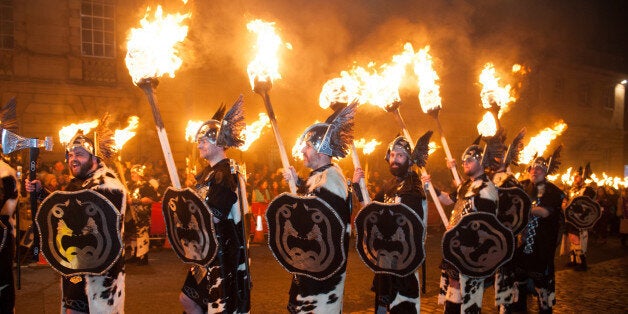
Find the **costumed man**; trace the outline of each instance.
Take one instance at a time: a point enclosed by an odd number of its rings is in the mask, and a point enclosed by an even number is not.
[[[17,206],[19,193],[18,190],[17,172],[0,157],[0,313],[14,313],[15,299],[15,291],[13,271],[13,262],[15,255],[15,239],[16,235],[14,214]],[[15,99],[11,99],[0,111],[0,130],[5,129],[12,131],[17,130],[16,107]]]
[[[565,195],[559,188],[547,180],[546,176],[556,172],[560,163],[558,159],[561,147],[557,147],[551,158],[536,157],[528,169],[529,178],[521,182],[525,191],[533,201],[531,211],[531,215],[518,243],[512,263],[514,267],[516,280],[518,284],[519,295],[516,302],[506,306],[507,313],[527,313],[527,298],[529,287],[534,287],[533,293],[537,296],[539,313],[552,313],[552,307],[556,304],[555,293],[555,278],[554,257],[560,234],[560,225],[563,218],[561,206]]]
[[[107,129],[108,115],[104,115],[94,133],[97,143],[79,130],[66,146],[66,158],[72,178],[64,190],[47,195],[39,180],[26,180],[25,187],[27,191],[38,193],[40,199],[46,197],[38,211],[38,217],[50,218],[44,225],[38,218],[38,225],[42,233],[42,252],[52,266],[63,275],[61,279],[62,289],[61,311],[67,313],[124,313],[125,293],[125,275],[122,239],[124,216],[126,208],[126,189],[114,172],[105,165],[102,158],[110,158],[114,151],[113,131]],[[99,217],[105,215],[100,211],[103,207],[90,205],[91,200],[86,202],[77,194],[67,192],[85,192],[92,192],[107,200],[118,218],[104,221],[109,227],[99,226],[95,224]],[[80,271],[81,265],[93,263],[93,256],[88,251],[94,255],[105,250],[111,251],[107,256],[108,265],[103,266],[105,270],[99,275],[90,274]],[[54,197],[67,195],[65,201],[51,206],[50,214],[42,214],[45,204]],[[65,205],[83,202],[83,207],[64,217],[62,213],[71,209]],[[71,266],[66,267],[80,269],[73,275],[64,274],[63,261],[71,261]],[[59,251],[46,255],[45,243],[59,242],[57,246]],[[54,231],[48,241],[44,238],[49,229]],[[107,249],[117,244],[120,250]],[[53,255],[59,256],[59,260],[54,260]],[[93,243],[95,237],[100,243]],[[79,213],[88,217],[78,217]],[[81,244],[77,241],[90,241]]]
[[[16,171],[0,158],[0,313],[13,313],[15,304],[15,292],[13,272],[13,261],[15,253],[15,233],[13,216],[16,209],[18,195]]]
[[[483,157],[483,150],[479,145],[473,144],[466,149],[462,156],[462,163],[464,174],[469,178],[461,184],[454,193],[450,194],[443,192],[437,191],[439,201],[444,205],[454,204],[449,223],[449,229],[453,228],[461,219],[465,215],[476,212],[483,212],[496,215],[498,204],[498,196],[497,189],[485,173],[485,165]],[[445,304],[445,313],[478,313],[481,309],[485,278],[473,278],[462,274],[450,263],[443,261],[442,266],[438,304]],[[422,182],[430,182],[430,176],[422,176]],[[443,242],[443,246],[449,244]]]
[[[130,193],[128,197],[129,212],[127,214],[130,218],[125,227],[125,233],[130,242],[131,256],[126,262],[134,261],[139,265],[148,265],[148,253],[150,245],[149,231],[150,231],[152,203],[158,200],[157,194],[154,188],[148,182],[144,180],[146,167],[138,164],[131,167],[130,171],[131,175],[131,182],[128,189]]]
[[[588,240],[588,230],[581,230],[570,224],[566,224],[565,228],[570,245],[569,257],[569,261],[566,266],[568,267],[572,267],[577,271],[586,271],[587,269],[586,255]],[[586,196],[594,200],[596,196],[596,190],[585,184],[585,179],[588,179],[591,174],[590,164],[588,162],[584,169],[581,166],[574,177],[572,186],[569,191],[569,200],[579,196]],[[567,201],[563,204],[566,205]]]
[[[245,127],[242,96],[241,95],[225,115],[226,106],[222,105],[210,120],[203,123],[197,132],[196,139],[200,156],[210,164],[197,175],[196,193],[203,199],[213,215],[214,230],[218,245],[217,256],[205,267],[193,266],[188,273],[179,300],[188,314],[195,313],[248,313],[250,309],[250,276],[246,252],[247,246],[243,230],[243,218],[241,214],[240,204],[247,201],[239,197],[243,194],[238,190],[244,188],[243,183],[231,169],[233,161],[226,157],[226,150],[230,147],[237,147],[245,143],[241,136]]]
[[[385,158],[389,165],[389,169],[393,177],[385,183],[381,191],[375,195],[374,201],[386,203],[401,203],[406,205],[416,213],[424,221],[426,214],[424,204],[426,198],[419,175],[412,168],[412,148],[405,137],[399,136],[392,141],[389,145]],[[375,274],[371,290],[375,292],[375,313],[420,313],[420,288],[418,272],[414,271],[411,275],[401,277],[389,274]],[[354,190],[360,179],[364,177],[364,171],[356,168],[353,179]]]
[[[336,244],[343,243],[343,248],[334,247],[345,252],[334,252],[328,255],[337,257],[344,253],[344,257],[333,274],[324,279],[317,279],[305,275],[293,274],[287,308],[290,313],[338,313],[342,312],[344,286],[346,277],[346,254],[348,247],[350,233],[351,199],[349,194],[347,181],[338,165],[332,163],[332,158],[344,158],[347,154],[349,145],[353,140],[353,121],[356,110],[357,104],[352,104],[338,110],[322,123],[317,123],[308,127],[300,138],[304,166],[312,170],[306,180],[299,179],[293,166],[282,174],[287,181],[294,179],[298,188],[297,194],[304,196],[314,196],[326,202],[340,219],[345,227],[344,234],[334,239],[325,239]],[[290,224],[298,229],[300,225],[309,224],[308,230],[312,231],[311,222],[307,223],[292,220]],[[307,253],[311,252],[311,248],[292,248],[291,251],[302,250]],[[282,231],[289,229],[284,225]],[[311,262],[312,267],[319,266]],[[322,253],[319,247],[317,253]]]

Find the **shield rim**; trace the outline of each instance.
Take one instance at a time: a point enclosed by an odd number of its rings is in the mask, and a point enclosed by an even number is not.
[[[527,223],[527,221],[529,221],[531,213],[532,201],[527,193],[523,189],[519,187],[513,186],[514,187],[501,188],[503,187],[498,187],[498,198],[499,196],[499,192],[503,190],[505,191],[512,190],[520,190],[521,193],[527,197],[530,204],[530,207],[528,211],[528,216],[526,220],[526,223],[520,225],[520,230],[516,232],[512,229],[514,237],[515,236],[520,235],[523,230],[525,230]],[[499,210],[499,205],[498,208]]]
[[[111,269],[120,259],[124,250],[124,244],[120,232],[121,232],[120,225],[121,213],[117,210],[115,210],[116,222],[116,232],[118,240],[120,244],[120,249],[115,259],[100,273],[84,271],[78,272],[74,272],[70,274],[65,274],[50,263],[48,257],[44,254],[44,250],[40,248],[40,252],[51,267],[53,269],[63,276],[66,277],[88,275],[102,275]],[[42,230],[39,223],[39,216],[41,212],[41,205],[45,203],[49,199],[55,195],[61,195],[65,194],[67,195],[84,193],[86,192],[92,194],[108,203],[112,208],[117,209],[113,203],[103,195],[96,190],[87,189],[76,191],[55,191],[48,195],[40,204],[36,213],[35,220],[38,230]],[[42,233],[38,232],[40,246],[44,243]],[[126,194],[124,194],[123,202],[126,202]],[[122,205],[126,207],[126,203]]]
[[[486,278],[491,276],[495,274],[500,267],[512,260],[514,256],[515,246],[515,237],[512,231],[507,227],[500,222],[495,215],[489,213],[483,212],[475,212],[464,215],[458,222],[458,223],[448,230],[445,231],[441,240],[441,252],[444,260],[453,266],[459,273],[468,277],[475,278]],[[488,274],[481,276],[471,275],[465,274],[461,272],[457,265],[456,265],[447,259],[444,253],[444,245],[445,235],[452,230],[457,226],[464,221],[471,219],[467,217],[472,217],[475,215],[481,215],[494,218],[499,224],[503,228],[508,231],[512,235],[510,238],[511,248],[510,253],[508,258],[506,258],[495,267],[493,271]]]
[[[164,193],[162,199],[162,214],[164,219],[166,231],[166,235],[168,239],[172,243],[171,231],[167,222],[166,217],[164,210],[166,208],[167,204],[164,202],[167,192],[171,190],[176,192],[188,190],[198,197],[202,204],[205,210],[209,213],[210,217],[210,232],[214,235],[212,238],[216,248],[206,264],[202,264],[197,262],[186,258],[181,256],[176,250],[172,249],[175,253],[175,254],[183,263],[196,265],[201,267],[205,267],[213,262],[218,253],[219,248],[219,244],[215,235],[216,234],[214,224],[214,217],[211,211],[207,205],[196,191],[188,187],[181,189],[177,189],[171,186],[169,186]]]
[[[427,228],[422,218],[413,210],[405,204],[401,203],[385,203],[377,201],[373,201],[360,210],[356,215],[354,219],[354,225],[356,232],[356,240],[355,244],[358,255],[364,264],[371,270],[376,274],[388,274],[393,275],[399,277],[405,277],[417,271],[426,260],[425,244]],[[420,222],[422,224],[423,230],[421,246],[423,247],[423,255],[418,265],[414,270],[410,271],[403,275],[391,271],[379,270],[374,270],[366,260],[358,248],[360,240],[362,237],[361,233],[357,232],[358,230],[357,225],[358,217],[363,213],[364,209],[373,204],[388,206],[392,206],[401,205],[401,207],[404,207],[415,216]]]
[[[2,233],[2,237],[0,243],[0,253],[4,249],[8,235],[8,228],[1,220],[0,222],[0,232]]]
[[[601,207],[598,202],[597,202],[589,197],[587,196],[582,195],[574,197],[570,200],[568,204],[565,208],[565,222],[580,230],[588,230],[594,227],[598,220],[601,218],[602,214]],[[593,221],[589,227],[582,227],[577,225],[570,220],[567,219],[567,211],[574,201],[579,200],[579,199],[583,199],[589,202],[596,204],[598,209],[599,214],[597,218]]]
[[[268,210],[275,201],[285,196],[289,196],[300,199],[318,199],[324,206],[328,207],[339,222],[342,227],[342,233],[343,235],[340,240],[340,250],[342,254],[342,263],[333,271],[329,274],[321,278],[310,275],[306,273],[291,271],[281,263],[273,250],[271,246],[271,233],[269,233],[267,244],[276,261],[289,273],[295,275],[300,275],[308,277],[318,281],[323,281],[330,278],[338,273],[344,264],[346,264],[348,252],[345,252],[345,235],[347,230],[346,223],[341,218],[339,214],[325,201],[321,198],[316,196],[304,196],[295,194],[288,192],[283,192],[274,198],[269,204],[265,214],[266,218],[267,230],[270,230],[270,223],[268,217]]]

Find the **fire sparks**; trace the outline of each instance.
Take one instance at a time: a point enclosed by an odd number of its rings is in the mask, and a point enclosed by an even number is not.
[[[244,132],[245,144],[239,147],[239,150],[243,151],[247,151],[251,144],[257,140],[260,136],[262,132],[265,127],[270,127],[270,120],[267,114],[263,113],[258,113],[258,120],[246,126]]]
[[[372,139],[369,141],[363,138],[354,141],[354,145],[356,149],[362,149],[362,150],[365,155],[369,155],[376,149],[374,148],[382,143],[374,139]]]
[[[490,112],[486,112],[483,117],[482,121],[479,122],[477,126],[478,133],[484,137],[487,137],[494,136],[497,130],[497,127],[496,122],[494,117]]]
[[[486,63],[479,77],[479,80],[483,87],[480,94],[483,107],[486,109],[491,109],[493,105],[500,107],[498,117],[500,117],[506,110],[508,103],[513,102],[517,99],[513,96],[511,96],[511,88],[510,84],[503,87],[499,86],[499,79],[496,75],[496,71],[492,63]]]
[[[567,129],[567,125],[562,120],[554,124],[553,128],[546,128],[541,131],[538,135],[531,138],[529,144],[525,146],[521,153],[521,158],[520,163],[527,164],[531,162],[535,154],[542,155],[547,147],[555,138],[563,133]]]
[[[428,143],[428,155],[430,155],[434,153],[440,146],[437,145],[436,142],[432,141]]]
[[[126,128],[119,130],[114,130],[114,137],[115,147],[119,150],[121,150],[125,143],[129,140],[136,135],[136,130],[139,124],[139,117],[135,116],[132,116],[127,119],[128,125]]]
[[[185,131],[185,137],[186,141],[193,143],[196,141],[196,134],[199,129],[204,122],[205,121],[197,120],[188,120],[187,125]]]
[[[147,8],[147,13],[140,22],[141,28],[132,28],[128,37],[127,46],[126,65],[135,84],[141,81],[142,79],[160,77],[167,73],[170,77],[174,77],[174,73],[182,64],[182,60],[178,55],[179,51],[177,47],[187,36],[188,29],[188,25],[182,25],[183,21],[190,17],[190,14],[168,14],[164,16],[161,6],[157,6],[152,22],[148,19],[150,8]]]
[[[62,145],[66,145],[76,134],[79,130],[83,130],[83,134],[87,134],[94,128],[98,126],[100,120],[96,119],[95,120],[88,122],[77,124],[71,124],[67,126],[62,127],[59,132],[59,138]]]
[[[418,52],[414,65],[414,71],[418,78],[419,92],[419,98],[421,107],[424,113],[427,113],[434,110],[437,110],[441,108],[441,98],[439,92],[440,87],[436,82],[439,78],[432,65],[432,58],[429,52],[430,46],[426,46]]]
[[[282,78],[279,72],[279,61],[277,56],[280,48],[283,43],[282,39],[275,33],[275,27],[273,22],[267,22],[257,19],[247,23],[247,29],[257,35],[257,39],[256,43],[257,53],[255,57],[248,66],[247,70],[251,85],[254,90],[255,86],[255,80],[262,82],[268,82],[272,83],[273,80]],[[291,48],[290,44],[286,42],[285,46],[289,49]]]

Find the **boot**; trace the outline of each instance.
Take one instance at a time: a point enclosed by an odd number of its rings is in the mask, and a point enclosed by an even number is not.
[[[148,265],[148,253],[138,258],[137,259],[136,265],[140,266],[144,266]]]
[[[583,254],[579,256],[580,261],[581,262],[577,264],[574,269],[576,271],[586,271],[588,267],[587,268],[586,258],[584,254]]]

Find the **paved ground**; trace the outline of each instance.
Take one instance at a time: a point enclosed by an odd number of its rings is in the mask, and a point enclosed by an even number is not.
[[[557,300],[556,313],[628,313],[628,253],[628,249],[621,247],[617,238],[610,238],[605,245],[591,245],[589,256],[591,268],[586,272],[577,272],[561,267],[566,261],[564,257],[557,258]],[[154,248],[150,254],[150,264],[146,266],[127,265],[126,313],[181,313],[182,309],[178,302],[179,291],[184,279],[187,267],[168,249]],[[251,265],[253,282],[252,303],[252,313],[284,313],[290,279],[289,275],[279,266],[266,246],[257,244],[251,247]],[[59,285],[58,276],[51,268],[40,268],[22,267],[22,289],[17,292],[17,300],[16,313],[59,313]],[[349,255],[348,273],[344,299],[344,313],[372,313],[373,309],[372,301],[373,295],[370,291],[372,274],[362,263],[353,248]],[[422,296],[422,313],[441,313],[443,308],[436,303],[438,279],[437,263],[440,259],[440,231],[431,231],[426,244],[428,253],[427,264],[427,293]],[[495,309],[492,299],[495,291],[491,288],[484,294],[484,313],[494,313]],[[530,298],[529,303],[532,310],[536,308]]]

